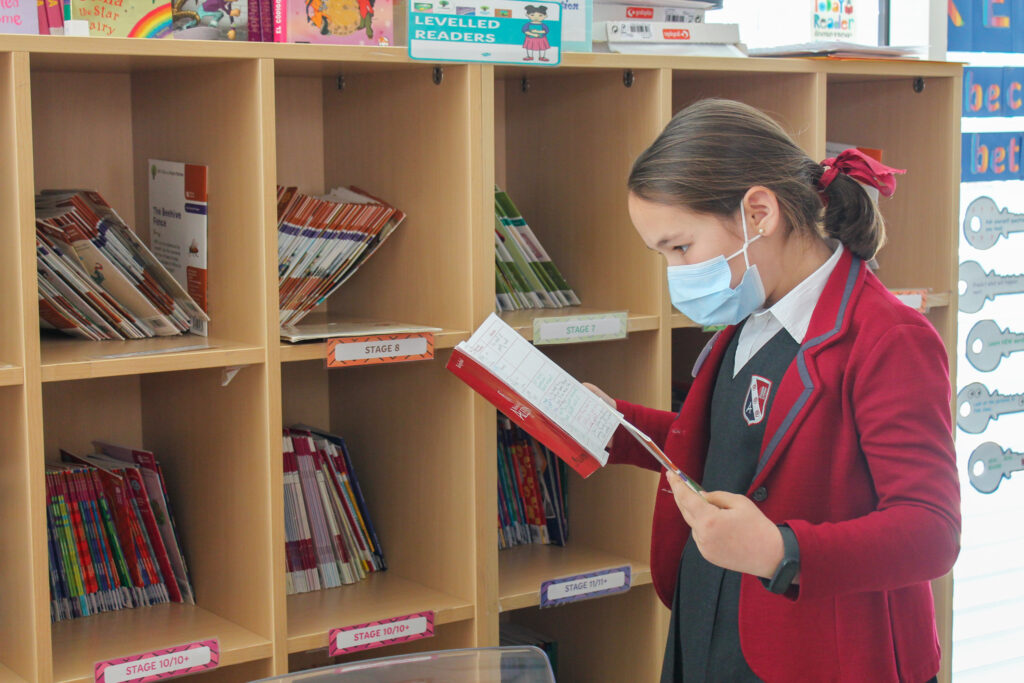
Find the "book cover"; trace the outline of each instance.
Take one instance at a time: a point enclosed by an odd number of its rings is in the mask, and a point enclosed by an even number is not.
[[[247,41],[253,19],[251,13],[253,4],[257,0],[171,0],[171,6],[173,38],[183,39]],[[258,12],[254,20],[259,21]]]
[[[387,46],[395,43],[394,10],[394,0],[274,0],[284,5],[274,34],[282,36],[281,42],[343,44],[352,45]]]
[[[172,30],[172,6],[169,1],[155,0],[74,0],[70,18],[89,22],[89,36],[110,37],[159,38],[169,37]]]
[[[203,165],[149,159],[150,250],[204,312],[209,313],[208,285],[208,168]],[[190,332],[203,336],[207,334],[206,320],[194,318]]]
[[[33,34],[38,34],[40,26],[38,5],[32,0],[4,0],[0,5],[0,33]]]

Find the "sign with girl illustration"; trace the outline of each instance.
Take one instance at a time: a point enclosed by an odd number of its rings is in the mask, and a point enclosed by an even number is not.
[[[557,2],[538,2],[534,0],[419,0],[409,4],[409,53],[412,58],[421,60],[529,64],[540,66],[555,66],[560,63],[562,42],[562,5]]]

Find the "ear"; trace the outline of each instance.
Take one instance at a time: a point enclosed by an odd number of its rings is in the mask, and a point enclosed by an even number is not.
[[[763,186],[753,186],[746,193],[741,205],[747,216],[747,225],[751,235],[760,234],[769,237],[779,232],[782,228],[782,219],[777,196],[771,189]]]

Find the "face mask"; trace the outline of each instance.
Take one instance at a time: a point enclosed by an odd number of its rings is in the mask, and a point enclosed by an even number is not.
[[[673,305],[682,313],[700,325],[728,325],[737,324],[764,304],[766,296],[756,265],[751,267],[747,253],[748,245],[762,236],[758,235],[748,240],[745,211],[741,211],[744,239],[743,247],[728,257],[721,255],[697,264],[668,266],[667,270],[669,290]],[[746,270],[741,281],[735,289],[730,286],[732,277],[728,262],[741,253],[744,257]]]

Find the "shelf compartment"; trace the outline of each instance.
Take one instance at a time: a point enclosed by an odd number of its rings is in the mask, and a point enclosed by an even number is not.
[[[58,461],[61,447],[78,454],[91,452],[93,439],[154,451],[164,473],[179,535],[195,594],[197,606],[174,604],[138,608],[51,624],[53,663],[62,679],[77,680],[91,674],[91,664],[103,658],[99,653],[125,654],[206,637],[219,637],[224,650],[235,651],[224,663],[271,657],[274,628],[272,578],[274,548],[267,502],[270,495],[269,444],[266,427],[268,408],[266,367],[261,364],[243,368],[224,387],[221,370],[216,368],[43,383],[42,388],[44,450],[48,461]],[[46,565],[36,568],[37,579],[45,587]]]
[[[0,664],[0,683],[25,683],[25,679],[21,678],[14,672],[2,664]]]
[[[427,587],[419,583],[402,578],[387,571],[369,576],[363,581],[349,586],[288,596],[288,652],[296,652],[326,647],[330,628],[359,624],[430,610],[435,612],[435,625],[441,625],[473,618],[473,603]]]
[[[78,71],[77,60],[64,59],[64,69],[41,55],[30,55],[34,190],[72,188],[97,190],[145,242],[149,244],[149,159],[169,159],[208,166],[208,284],[209,332],[212,339],[231,340],[242,348],[265,345],[266,326],[262,177],[262,146],[244,141],[259,140],[263,129],[259,64],[254,60],[161,62],[152,70],[119,71],[113,63],[109,71]],[[174,341],[161,340],[155,343],[177,345]],[[81,353],[90,356],[102,353],[90,350]],[[86,346],[88,341],[71,339]]]
[[[516,68],[500,72],[495,84],[495,181],[508,194],[585,307],[605,311],[628,310],[631,316],[647,318],[646,324],[660,315],[663,278],[658,256],[646,248],[632,226],[627,205],[626,175],[633,160],[660,132],[668,118],[668,83],[663,70],[637,70],[630,87],[625,87],[620,69],[584,69],[572,72],[532,70],[525,74]]]
[[[42,381],[48,382],[208,368],[263,363],[264,349],[212,338],[189,335],[125,341],[84,341],[62,336],[46,334],[41,340]]]
[[[274,650],[270,640],[199,607],[176,604],[166,604],[98,615],[52,624],[54,659],[53,667],[54,681],[61,683],[85,683],[94,681],[94,663],[123,656],[151,651],[214,637],[218,639],[221,655],[219,668],[272,656]]]
[[[389,616],[399,616],[427,609],[438,610],[438,618],[448,622],[472,618],[476,569],[473,482],[473,395],[443,367],[451,353],[441,349],[435,360],[347,368],[342,372],[325,370],[323,361],[285,363],[281,369],[283,424],[303,423],[328,430],[344,438],[389,570],[353,585],[288,597],[288,651],[325,646],[327,629]],[[279,453],[273,466],[281,467]]]
[[[585,600],[548,609],[529,608],[501,614],[501,620],[523,625],[554,639],[558,644],[558,683],[590,683],[598,681],[658,681],[666,641],[669,612],[658,599],[652,586],[648,584],[634,588],[627,592],[597,599]]]
[[[737,100],[762,110],[778,122],[812,158],[819,161],[824,153],[822,120],[818,113],[824,98],[822,78],[816,73],[768,73],[753,71],[708,72],[681,69],[673,71],[672,97],[672,112],[676,113],[700,99],[715,97]]]
[[[432,67],[419,61],[381,72],[359,72],[346,63],[317,61],[308,65],[318,75],[294,75],[301,63],[276,61],[275,98],[277,185],[297,186],[300,192],[318,195],[338,186],[354,185],[407,213],[404,221],[374,255],[318,309],[332,316],[415,322],[454,331],[471,329],[474,197],[462,188],[473,187],[472,173],[474,116],[473,94],[479,95],[479,79],[471,78],[471,65],[447,65],[439,84],[434,84]]]
[[[524,337],[532,341],[534,329],[534,320],[555,317],[591,315],[611,312],[587,307],[566,307],[555,309],[530,309],[526,310],[502,312],[497,315]],[[657,330],[660,325],[660,317],[653,314],[637,314],[629,313],[627,320],[627,333]]]
[[[648,562],[641,563],[601,550],[575,545],[570,540],[570,544],[564,547],[545,545],[525,545],[499,551],[499,610],[504,612],[539,605],[541,584],[548,580],[577,575],[627,565],[631,566],[631,589],[651,583],[651,572]],[[570,525],[570,539],[572,532]]]

